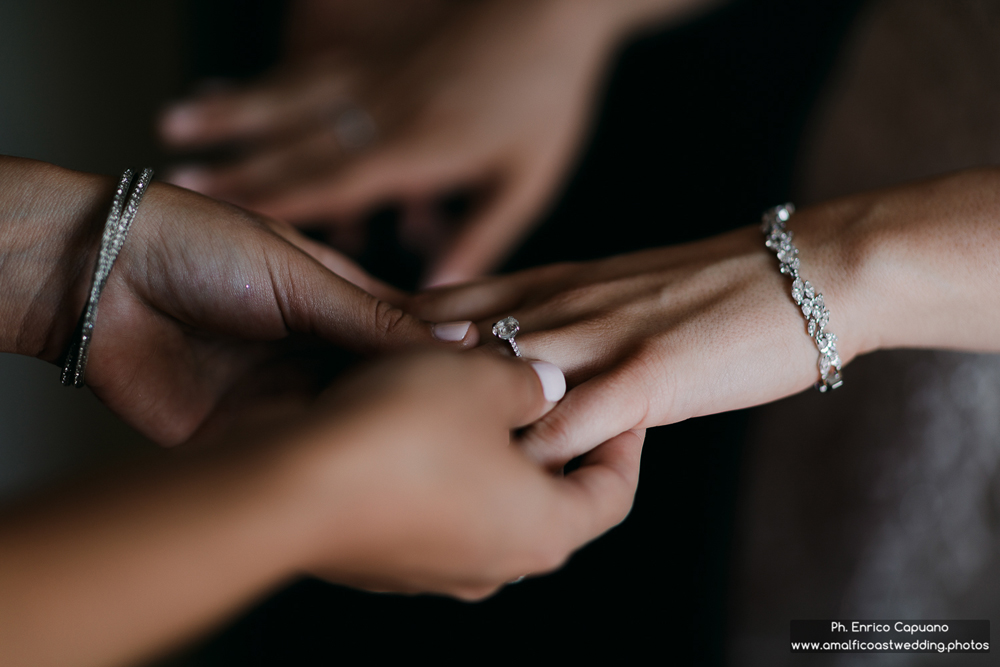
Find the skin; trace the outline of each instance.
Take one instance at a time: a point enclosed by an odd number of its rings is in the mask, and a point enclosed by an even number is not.
[[[472,327],[460,341],[437,341],[432,324],[418,320],[336,274],[335,269],[376,293],[395,294],[329,254],[315,251],[327,265],[306,254],[312,243],[283,224],[175,187],[156,183],[150,187],[101,297],[86,380],[93,392],[124,420],[158,443],[173,444],[187,440],[214,416],[260,392],[314,391],[311,369],[335,346],[370,354],[424,345],[466,349],[476,344],[479,333]],[[65,351],[85,301],[113,186],[111,179],[69,171],[35,161],[0,157],[0,275],[5,289],[0,294],[0,351],[25,354],[55,363]]]
[[[627,516],[636,486],[643,433],[626,433],[593,450],[578,470],[564,477],[553,476],[511,444],[510,430],[529,423],[552,408],[531,365],[481,354],[426,354],[383,361],[337,384],[315,405],[287,404],[245,419],[241,427],[213,445],[177,451],[139,468],[80,483],[0,512],[0,644],[6,663],[35,666],[132,664],[150,659],[200,635],[270,591],[307,572],[371,590],[439,593],[470,600],[482,598],[517,576],[559,568],[571,552]]]
[[[226,165],[191,165],[172,174],[175,183],[296,223],[332,225],[334,242],[347,249],[359,245],[357,225],[372,208],[390,201],[403,206],[402,241],[429,259],[428,285],[471,279],[497,266],[529,231],[561,184],[590,123],[591,109],[612,53],[626,36],[643,26],[673,19],[714,3],[709,0],[482,0],[472,3],[420,4],[432,19],[414,22],[414,32],[427,31],[418,38],[401,39],[395,50],[352,48],[350,38],[330,39],[341,48],[318,49],[315,34],[324,20],[311,2],[292,14],[314,17],[310,22],[292,20],[291,52],[316,54],[296,57],[264,80],[245,88],[209,94],[186,101],[167,111],[160,123],[161,136],[170,147],[188,149],[235,143],[242,148],[242,157]],[[376,142],[360,151],[343,148],[330,120],[344,104],[358,104],[373,117],[379,132]],[[473,212],[459,225],[447,224],[437,203],[456,192],[472,194]],[[298,41],[309,42],[310,48],[295,48]]]
[[[375,291],[394,293],[283,225],[177,188],[153,184],[149,189],[101,300],[87,380],[99,398],[146,433],[168,444],[194,437],[188,445],[138,466],[109,472],[0,509],[0,650],[5,662],[21,665],[108,665],[149,660],[208,630],[261,596],[305,573],[372,590],[482,598],[516,577],[554,570],[576,549],[626,517],[636,489],[643,431],[624,433],[593,450],[579,470],[557,477],[522,452],[512,434],[548,412],[566,391],[562,373],[550,364],[505,360],[477,352],[455,355],[478,340],[475,327],[451,344],[435,341],[432,328],[332,273],[330,265]],[[0,159],[0,350],[54,360],[64,348],[82,304],[111,189],[110,180],[26,160]],[[338,382],[319,399],[302,389],[302,367],[314,366],[332,342],[369,352],[435,345],[438,350],[387,358]],[[238,402],[261,384],[268,395]]]
[[[817,350],[805,331],[805,321],[790,296],[790,280],[779,274],[777,260],[764,247],[761,231],[756,225],[692,244],[656,249],[587,263],[554,265],[417,295],[408,307],[425,318],[473,318],[486,340],[492,323],[511,314],[522,323],[517,342],[524,355],[549,361],[561,367],[573,388],[558,407],[524,432],[523,447],[540,461],[556,467],[616,433],[769,402],[803,390],[818,380]],[[832,314],[828,330],[839,335],[838,350],[845,364],[858,355],[881,348],[932,347],[974,351],[1000,351],[1000,310],[996,307],[1000,270],[995,248],[1000,247],[1000,170],[984,168],[894,189],[860,194],[799,211],[788,223],[800,252],[802,275],[821,291]],[[492,342],[495,349],[510,353],[499,342]]]

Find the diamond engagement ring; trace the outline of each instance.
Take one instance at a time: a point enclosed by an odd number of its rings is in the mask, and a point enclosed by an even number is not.
[[[512,317],[507,317],[495,323],[492,328],[492,334],[503,340],[508,341],[517,357],[522,356],[514,339],[520,328],[518,320]]]

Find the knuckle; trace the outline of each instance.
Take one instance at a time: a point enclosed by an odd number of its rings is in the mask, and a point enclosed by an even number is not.
[[[557,408],[546,415],[531,427],[531,447],[534,453],[546,461],[569,459],[578,454],[573,448],[571,420],[564,415],[564,411]]]
[[[658,423],[666,415],[673,415],[677,398],[676,385],[670,372],[656,361],[662,357],[662,350],[655,348],[656,342],[643,344],[637,352],[623,368],[623,376],[626,386],[639,387],[640,391],[631,393],[635,394],[636,400],[633,404],[637,418],[633,427],[645,426],[651,423]]]
[[[594,301],[596,296],[594,286],[590,285],[569,287],[550,297],[546,304],[546,310],[550,309],[554,312],[575,312],[582,309],[587,309]]]
[[[372,329],[380,339],[381,343],[389,343],[406,333],[409,322],[409,317],[401,308],[373,298],[372,319]]]
[[[426,318],[435,321],[435,307],[441,297],[432,293],[424,292],[407,296],[406,306],[409,312],[415,313],[418,317]]]

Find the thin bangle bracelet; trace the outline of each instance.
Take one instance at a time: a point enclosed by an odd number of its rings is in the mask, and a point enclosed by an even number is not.
[[[789,220],[795,209],[793,204],[789,203],[766,210],[762,217],[762,230],[766,239],[764,245],[776,254],[780,264],[780,273],[792,276],[791,297],[800,308],[806,320],[808,334],[813,340],[819,352],[818,366],[821,379],[814,385],[817,390],[824,393],[837,388],[844,383],[840,368],[842,363],[836,348],[837,335],[825,330],[831,314],[825,305],[823,294],[817,292],[811,283],[802,279],[799,273],[798,249],[792,244],[793,234],[785,229],[785,222]]]
[[[122,247],[143,196],[153,176],[153,170],[147,167],[133,183],[133,170],[127,168],[120,178],[103,231],[100,251],[93,275],[87,302],[71,341],[61,376],[62,385],[84,387],[90,345],[96,320],[99,300],[107,282],[108,277]]]

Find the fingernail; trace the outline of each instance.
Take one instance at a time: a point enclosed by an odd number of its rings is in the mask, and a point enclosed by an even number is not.
[[[174,168],[168,171],[163,180],[174,185],[194,191],[203,191],[209,183],[209,179],[206,171],[203,168],[182,166]]]
[[[432,328],[433,335],[439,340],[449,342],[455,342],[463,340],[473,322],[470,321],[455,322],[435,324]]]
[[[563,372],[556,366],[550,363],[542,361],[535,361],[530,364],[540,379],[543,389],[543,393],[547,401],[552,402],[557,402],[565,395],[566,389],[566,382]]]

